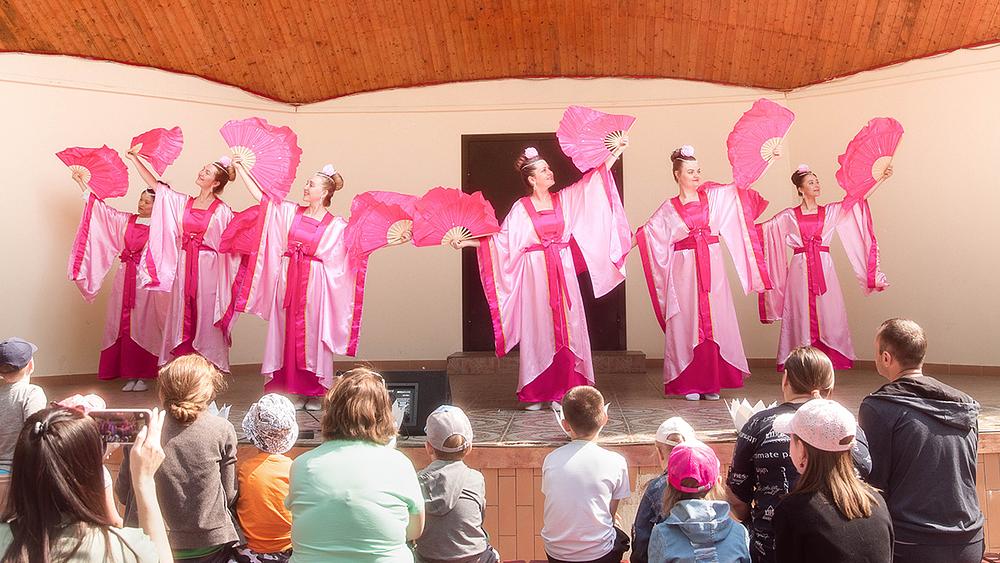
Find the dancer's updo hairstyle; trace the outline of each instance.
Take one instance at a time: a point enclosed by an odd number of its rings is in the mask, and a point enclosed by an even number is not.
[[[819,178],[806,164],[800,164],[796,171],[792,173],[791,180],[793,184],[794,184],[800,197],[802,197],[801,188],[804,183],[806,178],[811,175]]]
[[[340,173],[336,171],[332,164],[326,164],[323,169],[317,172],[316,176],[321,179],[323,186],[327,191],[323,201],[324,208],[331,204],[333,195],[336,191],[343,189],[344,185],[344,181]]]
[[[219,184],[213,189],[213,193],[217,195],[221,194],[228,182],[235,180],[236,176],[236,169],[229,157],[223,156],[212,163],[214,174],[214,179]]]
[[[514,168],[520,173],[523,185],[530,190],[532,187],[528,179],[537,171],[540,162],[544,160],[539,154],[537,150],[533,147],[527,147],[523,152],[515,161]]]
[[[683,167],[685,162],[691,162],[697,160],[694,153],[694,148],[689,145],[684,145],[672,151],[670,157],[672,164],[672,170],[675,181],[677,181],[677,174]]]

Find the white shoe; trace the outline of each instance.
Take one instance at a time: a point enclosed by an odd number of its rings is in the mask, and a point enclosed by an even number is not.
[[[719,393],[707,393],[702,395],[702,398],[708,400],[715,401],[720,399],[721,397]]]
[[[529,411],[538,411],[542,409],[543,407],[543,403],[539,402],[535,402],[529,404],[524,407],[524,410]]]
[[[132,392],[134,389],[136,385],[138,380],[133,379],[129,379],[122,388],[123,393],[124,392]]]
[[[691,401],[697,401],[701,399],[701,395],[697,393],[690,393],[685,395],[685,399]]]
[[[300,395],[295,395],[292,401],[293,406],[297,409],[303,409],[307,402],[308,398]]]
[[[322,402],[319,398],[315,397],[309,397],[305,402],[304,406],[304,410],[313,412],[322,411]]]
[[[131,391],[138,392],[144,392],[148,390],[148,386],[145,381],[140,379],[141,380],[136,380],[134,385]]]
[[[554,401],[550,403],[550,407],[552,411],[562,412],[561,402],[559,402]]]

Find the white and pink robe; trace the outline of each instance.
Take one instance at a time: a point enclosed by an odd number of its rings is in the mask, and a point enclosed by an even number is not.
[[[743,346],[731,293],[724,266],[720,240],[724,240],[745,293],[762,290],[769,286],[760,231],[753,222],[768,205],[757,192],[749,189],[739,190],[733,185],[706,183],[699,187],[699,200],[682,205],[677,196],[665,202],[635,234],[655,315],[665,333],[663,377],[665,395],[717,393],[721,388],[739,388],[750,373]]]
[[[88,191],[84,195],[86,204],[73,245],[68,266],[68,278],[75,282],[86,302],[92,302],[103,283],[104,279],[116,260],[121,264],[115,275],[112,292],[108,300],[106,321],[102,342],[98,373],[100,379],[114,379],[120,377],[131,379],[149,379],[157,377],[158,355],[162,342],[162,325],[166,310],[166,300],[163,294],[145,290],[137,285],[137,267],[149,236],[149,226],[135,214],[125,213],[112,208]]]
[[[239,259],[219,251],[222,234],[234,215],[231,209],[219,199],[215,199],[207,210],[193,208],[195,199],[172,190],[168,185],[160,183],[153,208],[149,242],[139,265],[139,271],[143,286],[151,290],[169,292],[169,302],[164,327],[164,337],[159,353],[159,361],[161,365],[178,356],[193,353],[201,354],[222,371],[229,372],[229,342],[222,330],[215,324],[221,315],[219,300],[229,295]]]
[[[866,294],[883,290],[888,286],[885,275],[879,270],[879,251],[873,228],[870,209],[866,199],[849,206],[839,202],[819,207],[815,214],[804,214],[799,206],[786,209],[762,224],[765,243],[765,254],[773,289],[759,294],[759,311],[761,322],[766,323],[782,320],[777,355],[777,369],[782,372],[785,357],[797,346],[811,345],[822,350],[830,357],[835,369],[851,369],[855,357],[841,287],[830,252],[830,245],[835,234],[839,236],[855,274]],[[788,258],[789,248],[793,254]]]
[[[502,356],[520,342],[518,397],[523,402],[558,401],[570,387],[594,383],[594,377],[588,329],[577,274],[585,268],[591,277],[595,296],[602,297],[624,280],[626,255],[630,245],[630,230],[614,180],[604,165],[587,173],[580,181],[552,195],[554,209],[537,211],[528,196],[515,202],[497,234],[483,240],[477,251],[481,279],[491,312],[497,356]],[[579,253],[575,262],[574,249]]]
[[[355,356],[357,350],[362,314],[367,258],[350,261],[344,236],[347,220],[328,214],[320,221],[304,215],[307,208],[290,202],[274,202],[266,197],[260,204],[257,229],[260,234],[257,246],[246,258],[245,279],[233,287],[233,308],[225,304],[224,310],[249,312],[269,321],[261,371],[266,378],[265,391],[290,393],[307,396],[322,396],[333,383],[335,355]]]

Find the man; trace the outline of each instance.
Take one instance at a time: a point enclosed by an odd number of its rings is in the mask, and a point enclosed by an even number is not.
[[[889,382],[864,399],[859,410],[859,422],[868,438],[872,462],[869,483],[882,491],[891,514],[895,533],[894,561],[898,563],[925,562],[980,563],[984,552],[983,519],[976,494],[976,472],[979,404],[970,396],[921,372],[927,344],[923,329],[912,320],[890,319],[881,325],[875,336],[875,368]]]

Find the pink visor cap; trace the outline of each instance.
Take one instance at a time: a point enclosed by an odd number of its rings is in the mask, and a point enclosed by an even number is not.
[[[701,493],[709,490],[716,484],[720,471],[720,463],[714,451],[707,445],[699,441],[687,441],[674,446],[668,459],[667,471],[668,481],[673,488],[686,493]],[[683,481],[690,478],[696,482],[696,486],[684,486]]]
[[[793,434],[803,441],[820,450],[829,452],[848,451],[853,447],[857,430],[857,424],[854,416],[850,411],[835,401],[823,399],[812,399],[805,403],[794,413],[787,413],[774,418],[773,430],[786,434]]]
[[[471,423],[462,409],[451,405],[441,405],[428,416],[425,426],[426,441],[435,449],[441,452],[453,453],[463,451],[472,445],[473,433]],[[464,439],[461,445],[454,447],[445,447],[444,442],[453,435],[460,435]]]

